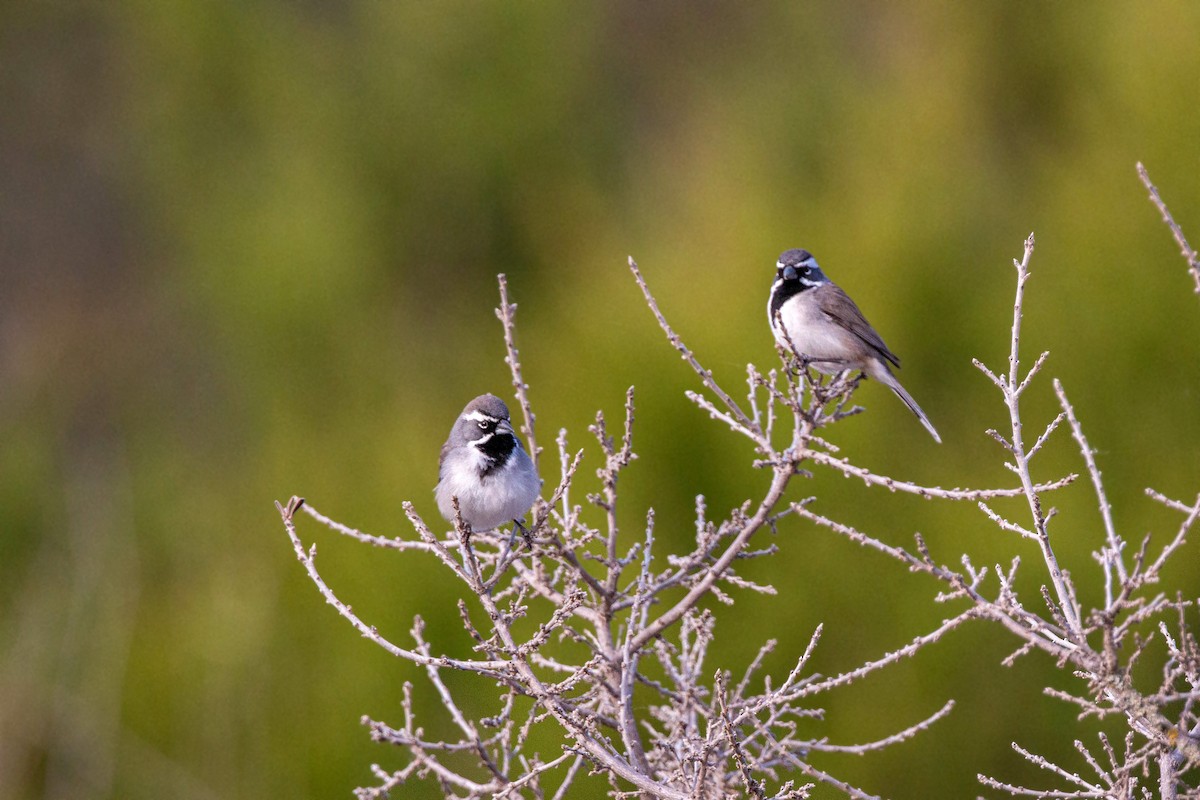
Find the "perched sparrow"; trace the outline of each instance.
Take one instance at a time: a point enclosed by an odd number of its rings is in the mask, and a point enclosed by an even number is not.
[[[454,521],[453,498],[457,498],[462,519],[475,531],[490,530],[509,521],[517,521],[532,505],[539,493],[541,483],[534,464],[514,432],[506,405],[496,395],[484,394],[472,400],[458,417],[439,456],[439,482],[434,491],[439,510],[446,519]]]
[[[802,248],[784,251],[777,263],[777,276],[772,286],[768,306],[769,321],[776,340],[824,373],[835,374],[844,370],[857,370],[889,387],[908,406],[938,443],[941,439],[924,412],[894,376],[887,362],[900,367],[899,358],[892,353],[849,296],[823,274],[812,254]]]

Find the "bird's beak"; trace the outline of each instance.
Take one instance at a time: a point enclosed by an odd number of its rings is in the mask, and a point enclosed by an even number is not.
[[[497,432],[503,433],[514,434],[514,430],[509,420],[501,419],[497,426]]]
[[[786,266],[783,271],[783,278],[788,281],[798,280],[798,275],[797,270],[792,266]]]

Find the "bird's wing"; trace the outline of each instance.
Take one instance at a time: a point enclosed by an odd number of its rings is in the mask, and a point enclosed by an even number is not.
[[[830,283],[816,290],[819,309],[828,317],[837,324],[852,333],[897,367],[900,367],[900,360],[887,346],[879,335],[867,321],[853,300],[837,285]]]

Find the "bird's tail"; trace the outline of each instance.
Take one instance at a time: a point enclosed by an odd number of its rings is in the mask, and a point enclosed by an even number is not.
[[[925,413],[914,399],[904,388],[883,362],[878,362],[882,369],[872,371],[871,376],[890,388],[906,405],[919,420],[937,443],[941,444],[941,438]]]

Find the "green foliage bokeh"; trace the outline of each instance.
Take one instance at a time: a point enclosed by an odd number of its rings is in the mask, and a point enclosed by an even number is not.
[[[496,308],[496,273],[507,273],[518,308],[518,336],[551,480],[557,430],[582,447],[597,408],[618,419],[626,386],[637,386],[639,459],[625,476],[622,517],[632,538],[652,504],[662,545],[687,543],[696,493],[716,516],[764,488],[748,447],[683,399],[696,381],[663,340],[624,263],[633,254],[677,330],[731,391],[743,385],[745,364],[775,362],[763,308],[775,258],[786,247],[810,248],[906,361],[901,378],[943,433],[940,448],[881,386],[866,385],[857,397],[869,410],[830,433],[846,454],[878,471],[933,484],[986,486],[1010,481],[984,428],[1005,424],[998,395],[970,362],[1005,365],[1015,258],[1030,229],[1039,234],[1025,316],[1027,359],[1046,349],[1092,439],[1125,537],[1172,531],[1179,520],[1143,498],[1145,485],[1190,499],[1200,474],[1200,309],[1177,249],[1137,180],[1133,164],[1143,160],[1192,241],[1200,239],[1200,7],[1192,3],[703,3],[523,4],[139,0],[111,4],[23,2],[0,8],[0,570],[0,795],[11,797],[342,798],[400,755],[368,741],[360,715],[399,722],[401,682],[424,678],[360,638],[322,602],[296,562],[271,502],[298,493],[338,520],[379,534],[408,534],[399,505],[408,498],[433,522],[437,450],[461,405],[480,392],[510,393]],[[916,740],[865,758],[828,759],[822,766],[870,791],[894,797],[969,796],[978,772],[1041,784],[1008,743],[1070,758],[1073,710],[1039,694],[1055,671],[1035,656],[1002,669],[1012,642],[980,623],[906,663],[826,699],[828,736],[839,743],[881,737],[958,698],[953,716]],[[835,673],[899,646],[949,614],[929,601],[937,587],[830,535],[791,521],[777,535],[782,554],[747,571],[782,591],[719,610],[713,665],[739,670],[766,637],[781,640],[771,669],[786,670],[819,622],[827,623],[817,667]],[[362,616],[400,642],[419,612],[442,647],[466,651],[453,606],[460,593],[429,560],[372,550],[307,527],[327,579]],[[965,506],[936,506],[821,475],[792,492],[819,495],[819,508],[900,545],[919,529],[945,561],[966,550],[988,565],[1022,554],[1029,597],[1037,590],[1036,553]],[[1082,585],[1095,591],[1096,505],[1084,481],[1055,498],[1060,549]],[[1041,479],[1083,468],[1067,438],[1043,456]],[[1048,377],[1027,395],[1030,426],[1057,413]],[[1193,548],[1169,576],[1187,594],[1200,580]],[[437,731],[436,701],[420,698],[426,727]]]

